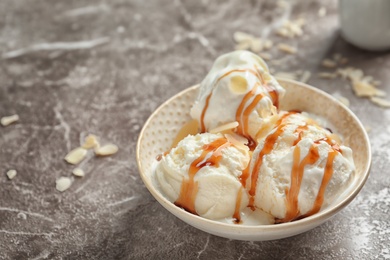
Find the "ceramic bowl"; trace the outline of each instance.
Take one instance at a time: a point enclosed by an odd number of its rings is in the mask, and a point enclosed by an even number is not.
[[[146,187],[159,203],[170,212],[183,221],[199,229],[212,234],[230,239],[259,241],[279,239],[305,232],[325,222],[350,203],[360,191],[368,177],[371,160],[371,151],[368,137],[364,128],[356,116],[345,106],[328,94],[318,89],[302,83],[290,80],[277,79],[286,90],[286,94],[281,104],[281,110],[301,110],[321,116],[326,119],[335,127],[334,131],[344,137],[344,144],[352,148],[356,168],[356,172],[350,185],[340,199],[318,213],[306,218],[287,223],[272,225],[261,225],[253,226],[224,223],[203,218],[185,211],[169,201],[154,187],[151,177],[153,160],[156,160],[156,156],[168,150],[177,133],[186,122],[190,121],[189,111],[199,91],[199,86],[194,86],[179,93],[161,105],[150,117],[145,124],[139,136],[137,147],[137,160],[140,174]]]

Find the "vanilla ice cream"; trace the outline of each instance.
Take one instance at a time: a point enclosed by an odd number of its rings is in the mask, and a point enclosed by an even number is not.
[[[231,135],[203,133],[204,134],[190,135],[179,142],[177,146],[164,155],[158,163],[155,172],[155,179],[158,187],[165,196],[172,202],[190,212],[209,219],[218,219],[229,218],[239,222],[241,210],[248,205],[248,196],[239,179],[243,170],[247,168],[250,158],[249,149],[238,141]]]
[[[185,137],[180,129],[177,139],[182,139],[179,143],[175,142],[175,147],[158,158],[153,178],[154,183],[164,196],[176,205],[192,213],[209,219],[254,225],[279,223],[292,221],[314,214],[331,203],[344,191],[352,177],[355,169],[351,149],[341,145],[340,138],[328,129],[326,120],[298,111],[278,111],[278,106],[285,91],[269,73],[267,66],[261,58],[247,51],[237,51],[220,56],[215,62],[211,70],[201,84],[199,95],[190,111],[195,123],[199,123],[201,133]]]
[[[305,113],[291,112],[282,112],[274,129],[265,138],[260,141],[253,153],[248,174],[244,177],[250,198],[249,206],[258,208],[274,216],[277,222],[287,222],[317,213],[322,207],[327,205],[335,199],[344,190],[354,171],[354,165],[351,148],[339,145],[336,141],[337,137],[328,130],[321,127]]]
[[[277,114],[278,105],[285,91],[269,73],[268,68],[264,61],[256,55],[247,51],[236,51],[221,56],[216,60],[210,71],[201,84],[199,95],[194,104],[191,110],[191,116],[199,122],[201,132],[207,132],[227,124],[238,122],[235,132],[245,137],[252,141],[256,141],[263,124],[272,116]]]

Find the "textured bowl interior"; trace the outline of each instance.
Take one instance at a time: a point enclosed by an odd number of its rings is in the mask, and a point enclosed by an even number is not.
[[[352,201],[364,184],[368,176],[371,159],[371,153],[368,137],[362,125],[357,118],[350,110],[328,94],[313,87],[295,81],[278,79],[280,83],[286,90],[286,95],[281,103],[281,110],[299,110],[309,112],[324,117],[334,126],[334,131],[344,137],[344,144],[352,148],[356,169],[356,173],[346,194],[336,203],[314,215],[304,219],[288,223],[273,225],[247,226],[222,223],[202,218],[187,212],[177,207],[162,196],[154,187],[150,178],[153,162],[158,154],[167,151],[180,128],[190,120],[189,111],[198,93],[198,86],[191,87],[174,96],[163,104],[153,113],[145,124],[139,136],[137,147],[137,158],[140,174],[147,188],[160,204],[176,216],[189,224],[206,232],[231,239],[250,240],[269,240],[287,237],[301,233],[320,225]]]

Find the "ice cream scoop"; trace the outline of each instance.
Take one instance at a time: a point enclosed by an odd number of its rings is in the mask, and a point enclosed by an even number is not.
[[[247,192],[239,181],[239,177],[244,169],[247,168],[250,158],[249,149],[238,141],[231,135],[203,133],[204,134],[190,135],[185,138],[174,148],[161,157],[155,171],[155,179],[158,187],[167,198],[178,206],[194,214],[210,219],[218,219],[229,218],[237,222],[240,222],[240,213],[242,209],[248,205],[248,197]]]
[[[319,125],[305,113],[293,112],[283,112],[272,131],[263,139],[259,143],[253,153],[249,170],[240,179],[249,191],[249,207],[258,208],[274,216],[277,223],[288,222],[314,214],[333,201],[343,192],[355,170],[351,149],[338,144],[337,140],[331,132]]]
[[[277,114],[279,103],[284,94],[284,90],[279,84],[270,74],[267,66],[261,58],[251,52],[245,51],[236,51],[221,56],[216,60],[210,71],[201,84],[199,94],[191,110],[191,116],[199,122],[201,132],[208,132],[214,129],[234,122],[238,123],[234,131],[239,134],[249,139],[250,143],[254,143],[258,137],[259,132],[266,123],[273,115]]]

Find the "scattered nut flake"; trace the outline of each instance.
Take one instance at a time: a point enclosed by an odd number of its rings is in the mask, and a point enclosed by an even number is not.
[[[253,36],[247,33],[238,31],[239,32],[235,32],[233,35],[234,40],[237,42],[247,41],[251,41],[253,37]]]
[[[375,87],[375,86],[367,82],[361,81],[353,81],[352,83],[353,89],[356,95],[360,97],[368,97],[381,96],[385,96],[385,92],[382,91],[376,88]]]
[[[344,78],[350,80],[353,89],[356,96],[362,97],[366,97],[370,98],[370,101],[379,106],[386,108],[390,108],[390,101],[378,97],[382,97],[387,96],[385,92],[375,87],[381,83],[379,81],[375,81],[372,76],[365,76],[362,70],[350,67],[343,69],[338,69],[336,72]]]
[[[235,134],[225,134],[225,136],[228,141],[239,149],[241,149],[247,151],[249,150],[249,147],[244,144],[247,144],[248,142],[249,141],[245,138],[239,136]]]
[[[343,143],[342,140],[339,135],[335,134],[336,133],[331,133],[329,136],[330,138],[334,140],[338,143],[340,144]]]
[[[272,55],[268,53],[260,52],[262,53],[258,53],[258,54],[262,59],[267,60],[271,60],[272,59]]]
[[[344,78],[348,79],[352,81],[359,81],[363,79],[364,75],[364,74],[362,70],[350,67],[346,67],[348,68],[339,69],[338,68],[337,73]]]
[[[8,170],[6,174],[7,174],[7,177],[11,180],[17,175],[17,171],[13,169],[9,170]]]
[[[60,177],[60,178],[56,180],[56,189],[61,192],[65,191],[66,190],[70,187],[72,182],[70,178],[66,177]]]
[[[90,134],[85,138],[84,145],[83,143],[82,148],[89,149],[94,148],[99,146],[99,144],[97,136],[93,135],[94,134]]]
[[[340,75],[344,78],[350,80],[351,82],[356,95],[359,96],[376,96],[377,94],[381,95],[385,94],[384,93],[378,90],[371,83],[370,85],[370,81],[372,81],[372,77],[365,77],[363,71],[359,69],[357,69],[350,67],[349,67],[342,69],[338,69],[337,72]]]
[[[209,132],[212,133],[218,133],[222,132],[236,128],[236,127],[240,124],[236,121],[228,123],[227,123],[223,125],[222,125],[210,130]]]
[[[318,15],[319,17],[323,17],[326,16],[327,12],[327,9],[325,7],[321,7],[318,11]]]
[[[370,100],[375,104],[384,108],[390,108],[390,101],[382,98],[376,97],[370,97]]]
[[[367,133],[369,133],[372,129],[370,126],[366,125],[364,127]]]
[[[278,44],[278,46],[279,50],[283,51],[289,54],[294,54],[298,51],[297,50],[295,47],[282,43]]]
[[[263,48],[265,49],[269,49],[273,47],[273,42],[270,40],[265,40],[263,44]]]
[[[76,168],[74,169],[73,169],[72,173],[76,176],[80,177],[84,177],[85,176],[85,172],[80,168]]]
[[[301,18],[300,18],[296,20],[288,20],[284,21],[283,25],[275,32],[280,36],[288,38],[292,38],[303,35],[303,32],[302,27],[304,26],[305,22],[305,20]]]
[[[112,155],[118,152],[118,147],[116,145],[112,144],[108,144],[103,146],[102,146],[96,149],[95,150],[95,154],[98,156],[105,156]]]
[[[257,53],[258,52],[262,51],[263,49],[263,44],[261,40],[256,38],[252,40],[251,45],[250,47],[252,51]]]
[[[19,120],[19,117],[16,113],[15,115],[7,116],[1,118],[0,121],[1,125],[3,126],[7,126]]]
[[[309,71],[305,71],[301,74],[300,81],[304,83],[305,83],[309,80],[311,76],[311,72]]]
[[[233,34],[234,39],[237,43],[235,47],[236,50],[250,50],[257,53],[262,51],[263,50],[271,48],[273,46],[273,42],[269,40],[264,40],[264,41],[260,38],[250,34],[244,32],[240,32],[238,31]]]
[[[69,163],[72,164],[77,164],[83,160],[87,154],[87,150],[81,147],[78,147],[71,151],[66,155],[64,159]]]
[[[324,59],[322,62],[322,66],[323,66],[327,68],[334,68],[338,65],[337,64],[335,61],[328,59]]]
[[[289,6],[289,3],[287,1],[283,0],[279,0],[278,2],[277,0],[277,5],[279,8],[283,8],[283,9]]]
[[[337,77],[337,74],[335,73],[324,72],[320,72],[319,74],[318,72],[318,77],[328,79],[333,79]]]

